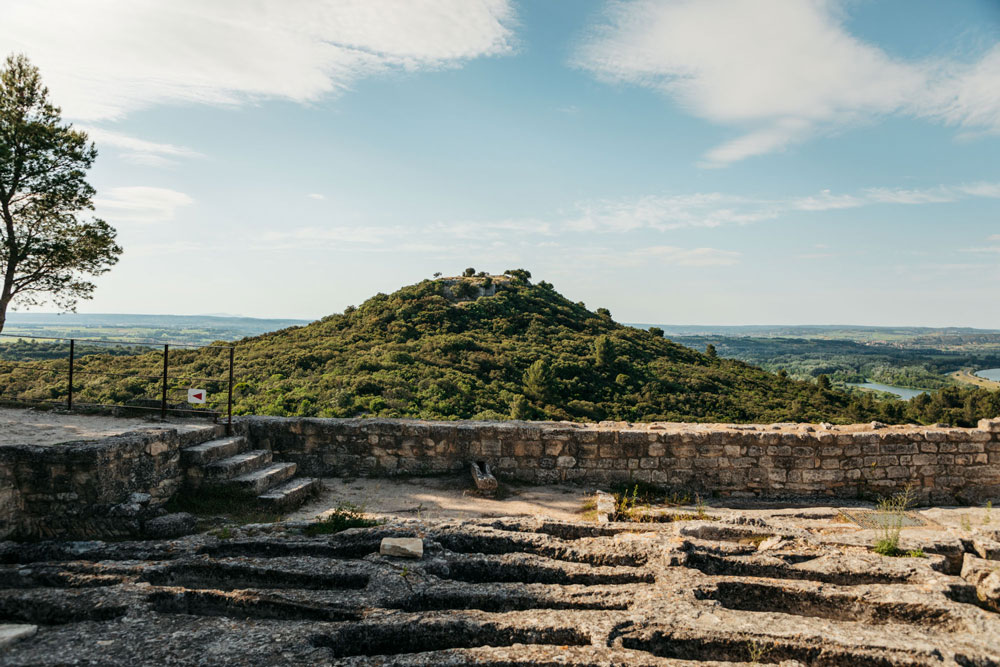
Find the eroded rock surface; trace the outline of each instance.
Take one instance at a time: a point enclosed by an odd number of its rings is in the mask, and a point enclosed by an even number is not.
[[[0,660],[3,665],[72,664],[129,665],[137,664],[544,665],[706,665],[757,664],[874,666],[891,665],[1000,665],[1000,615],[991,610],[945,548],[924,558],[883,558],[864,546],[835,544],[781,520],[725,518],[719,521],[687,521],[661,524],[575,523],[527,519],[394,520],[380,526],[319,537],[305,537],[300,523],[244,527],[225,539],[202,534],[170,541],[0,544],[0,622],[38,625],[38,634],[4,648]],[[423,558],[403,560],[379,555],[380,544],[386,537],[423,539]]]

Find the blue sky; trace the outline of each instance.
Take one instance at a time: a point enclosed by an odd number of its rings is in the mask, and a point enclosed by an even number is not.
[[[126,253],[80,312],[235,313],[253,316],[316,318],[439,272],[527,268],[574,300],[609,308],[618,321],[715,324],[828,324],[1000,326],[1000,4],[997,0],[676,0],[603,3],[578,0],[384,0],[212,2],[5,0],[0,43],[33,59],[67,118],[89,130],[101,153],[91,178],[99,193],[97,213],[117,227]]]

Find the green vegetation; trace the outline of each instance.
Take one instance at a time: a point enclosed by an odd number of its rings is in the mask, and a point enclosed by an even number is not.
[[[885,556],[896,556],[923,557],[923,551],[901,551],[898,546],[905,516],[907,511],[914,503],[914,494],[912,485],[908,485],[903,491],[888,498],[880,499],[877,506],[877,519],[879,523],[878,537],[873,548],[875,552]]]
[[[739,359],[774,372],[782,371],[792,378],[803,380],[816,379],[824,375],[835,385],[870,381],[907,388],[932,390],[954,385],[955,381],[948,375],[956,370],[1000,367],[1000,335],[984,333],[971,342],[968,335],[940,336],[934,337],[940,347],[933,347],[929,336],[925,335],[904,338],[897,332],[890,340],[862,342],[838,338],[810,338],[731,336],[691,336],[673,337],[674,341],[699,350],[711,344],[721,356]],[[838,332],[822,331],[822,336],[835,336]]]
[[[606,311],[592,312],[560,295],[549,283],[529,284],[530,273],[519,268],[503,276],[473,276],[460,279],[478,287],[488,279],[499,289],[494,296],[458,300],[448,286],[456,279],[427,280],[390,294],[379,294],[362,304],[316,322],[237,341],[234,397],[236,414],[337,417],[376,416],[439,419],[517,419],[738,422],[827,421],[838,423],[878,420],[891,423],[918,421],[969,424],[981,417],[1000,415],[1000,392],[952,387],[911,401],[879,401],[870,395],[850,395],[833,387],[771,373],[741,361],[703,354],[651,332],[617,324]],[[161,351],[129,356],[89,355],[77,360],[77,403],[154,404],[160,393]],[[207,388],[212,409],[225,406],[226,349],[171,349],[170,398],[182,401],[187,387]],[[12,368],[0,365],[0,399],[65,400],[65,360],[43,360]]]
[[[323,535],[337,533],[352,528],[379,526],[380,521],[368,517],[364,512],[364,508],[349,502],[342,502],[333,509],[329,511],[323,519],[308,526],[304,529],[304,533],[309,536]]]

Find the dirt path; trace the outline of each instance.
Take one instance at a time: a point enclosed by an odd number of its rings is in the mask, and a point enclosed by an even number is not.
[[[320,497],[304,506],[287,518],[294,520],[309,520],[346,502],[359,506],[368,514],[380,517],[404,517],[434,519],[447,518],[482,518],[508,516],[543,516],[559,520],[580,520],[583,503],[592,496],[594,489],[574,486],[522,486],[506,487],[507,496],[497,499],[483,498],[472,493],[467,476],[404,479],[365,479],[345,480],[337,478],[324,479],[325,490]]]

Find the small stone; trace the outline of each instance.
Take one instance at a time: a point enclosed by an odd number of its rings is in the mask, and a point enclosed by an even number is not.
[[[782,543],[783,537],[779,535],[774,535],[764,540],[758,545],[757,550],[759,552],[767,551],[777,547]]]
[[[409,558],[422,558],[423,554],[423,540],[420,538],[383,538],[380,545],[380,555],[387,556]]]
[[[834,425],[828,422],[822,422],[819,426],[825,430],[832,430]]]
[[[886,425],[884,423],[877,421],[873,421],[870,423],[870,427],[875,430],[882,429],[886,428]]]
[[[0,624],[0,648],[4,647],[14,642],[35,635],[38,629],[37,625],[19,624]]]
[[[129,504],[144,505],[148,505],[152,498],[150,494],[146,493],[140,493],[136,492],[131,494],[128,502]]]

